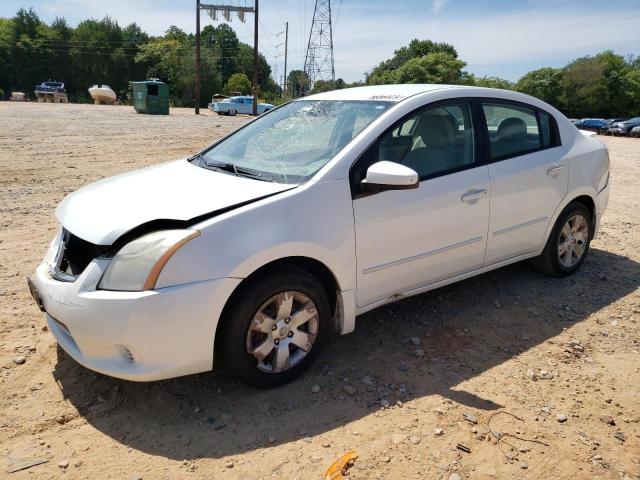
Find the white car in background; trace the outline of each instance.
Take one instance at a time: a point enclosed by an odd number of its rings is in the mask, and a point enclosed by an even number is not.
[[[390,85],[333,91],[299,99],[263,115],[189,159],[178,160],[102,180],[67,196],[55,211],[62,227],[29,284],[46,317],[51,331],[63,349],[85,367],[123,379],[150,381],[211,370],[220,361],[240,380],[258,387],[274,386],[295,378],[313,362],[331,330],[344,334],[354,331],[356,317],[373,308],[529,258],[543,272],[561,277],[575,272],[585,259],[609,200],[609,162],[607,148],[598,140],[582,134],[555,108],[535,98],[511,91],[447,85]]]
[[[235,96],[223,100],[219,102],[212,103],[210,107],[212,111],[221,115],[225,114],[226,115],[234,116],[237,114],[253,114],[253,97],[249,96]],[[258,103],[257,114],[260,115],[275,108],[274,105],[266,103]]]

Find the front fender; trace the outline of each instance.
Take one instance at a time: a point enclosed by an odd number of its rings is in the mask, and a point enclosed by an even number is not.
[[[192,227],[201,231],[202,235],[183,246],[168,262],[159,277],[157,284],[158,288],[220,278],[245,278],[264,265],[278,259],[294,256],[308,257],[323,263],[334,275],[342,290],[355,289],[355,239],[351,196],[348,179],[319,183],[310,182],[302,186],[239,208],[202,222]]]

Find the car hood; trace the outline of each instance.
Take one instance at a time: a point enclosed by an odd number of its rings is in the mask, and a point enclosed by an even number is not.
[[[156,220],[188,221],[198,217],[244,204],[295,187],[291,185],[266,182],[209,170],[196,166],[185,160],[178,160],[105,179],[91,184],[67,196],[56,209],[56,216],[65,229],[84,240],[99,245],[111,245],[122,235],[140,225]]]

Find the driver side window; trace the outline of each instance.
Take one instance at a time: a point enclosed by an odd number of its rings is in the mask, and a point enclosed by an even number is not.
[[[474,164],[476,156],[474,134],[470,104],[466,102],[461,103],[443,104],[423,110],[402,120],[385,133],[368,149],[360,160],[352,175],[352,184],[355,188],[365,175],[369,166],[380,161],[392,161],[406,166],[417,172],[421,180],[443,175],[466,168]]]

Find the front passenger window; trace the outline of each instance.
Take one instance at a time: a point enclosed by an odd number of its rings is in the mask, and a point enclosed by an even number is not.
[[[473,128],[469,104],[444,105],[428,109],[406,119],[380,138],[368,153],[368,165],[384,160],[399,163],[415,170],[422,179],[461,169],[474,163],[475,156]]]

